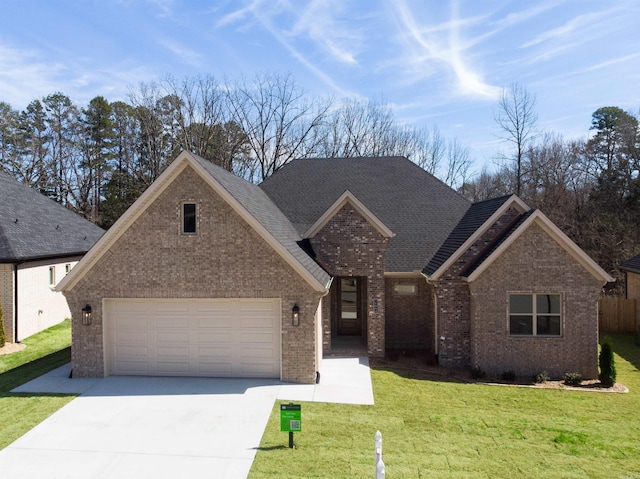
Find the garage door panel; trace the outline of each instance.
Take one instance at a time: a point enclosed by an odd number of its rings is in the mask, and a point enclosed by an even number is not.
[[[149,348],[145,346],[139,345],[118,345],[116,348],[116,354],[121,357],[142,358],[146,358],[150,356]]]
[[[177,300],[139,299],[135,300],[105,300],[106,313],[107,369],[110,374],[242,377],[280,377],[280,300],[263,299]]]
[[[188,375],[190,371],[189,368],[190,362],[188,361],[176,362],[178,361],[163,361],[157,360],[157,368],[156,375],[178,375],[183,376]]]
[[[138,330],[118,329],[115,333],[115,337],[117,344],[137,344],[146,343],[148,338],[149,334],[146,330]]]

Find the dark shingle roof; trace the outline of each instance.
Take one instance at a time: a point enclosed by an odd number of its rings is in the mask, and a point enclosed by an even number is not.
[[[515,220],[511,226],[499,237],[495,239],[493,243],[468,267],[463,271],[462,276],[467,277],[471,275],[485,260],[517,230],[536,210],[534,209],[530,209]]]
[[[239,177],[196,155],[192,155],[222,186],[229,193],[263,226],[267,229],[274,238],[323,285],[328,285],[330,277],[304,250],[298,243],[301,239],[286,217],[259,187]]]
[[[436,272],[441,265],[465,243],[469,237],[493,215],[512,195],[506,195],[504,196],[479,202],[472,204],[465,214],[446,239],[424,269],[423,273],[429,276]]]
[[[41,258],[67,256],[86,253],[105,231],[99,227],[4,173],[0,171],[0,262],[14,262]]]
[[[624,271],[627,271],[640,274],[640,254],[634,257],[625,261],[621,264],[619,268]]]
[[[315,222],[347,189],[360,201],[396,235],[390,240],[385,260],[385,270],[389,272],[408,272],[422,269],[469,208],[469,202],[449,187],[404,157],[367,158],[302,159],[293,161],[265,180],[260,187],[287,217],[300,235],[304,234]]]

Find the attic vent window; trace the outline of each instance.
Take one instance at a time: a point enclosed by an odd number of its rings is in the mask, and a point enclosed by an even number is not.
[[[196,227],[197,223],[196,218],[196,203],[183,203],[182,208],[182,233],[186,235],[192,235],[197,233],[197,229]]]
[[[410,283],[401,283],[394,285],[394,295],[401,296],[407,296],[416,295],[417,291],[417,287],[416,284]]]

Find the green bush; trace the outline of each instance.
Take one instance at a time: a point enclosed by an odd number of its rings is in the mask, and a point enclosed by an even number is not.
[[[549,380],[550,379],[548,373],[545,371],[543,371],[534,376],[534,379],[535,383],[543,383]]]
[[[487,376],[484,370],[478,366],[476,366],[470,370],[470,374],[473,379],[481,379]]]
[[[599,357],[599,362],[600,372],[599,379],[604,387],[612,387],[616,380],[616,371],[612,345],[610,340],[608,337],[604,337],[601,343],[601,349]]]
[[[566,373],[564,376],[564,384],[571,386],[579,386],[582,382],[582,377],[580,373],[572,372],[574,373]]]
[[[515,371],[511,370],[506,370],[508,371],[504,371],[501,375],[501,379],[507,381],[515,381],[516,377],[516,375]]]
[[[3,317],[2,306],[0,302],[0,348],[4,346],[6,341],[6,336]]]

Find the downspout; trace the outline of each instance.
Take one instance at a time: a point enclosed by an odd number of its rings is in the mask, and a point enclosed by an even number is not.
[[[20,263],[16,263],[13,265],[14,269],[14,302],[13,313],[14,319],[13,323],[14,343],[18,343],[18,283],[18,267]]]
[[[425,280],[426,284],[433,286],[433,297],[432,295],[433,302],[434,324],[434,336],[433,341],[434,349],[434,353],[436,360],[436,365],[438,362],[439,349],[438,332],[438,314],[437,295],[435,289],[435,285],[429,276],[428,276],[423,272],[421,273]]]

